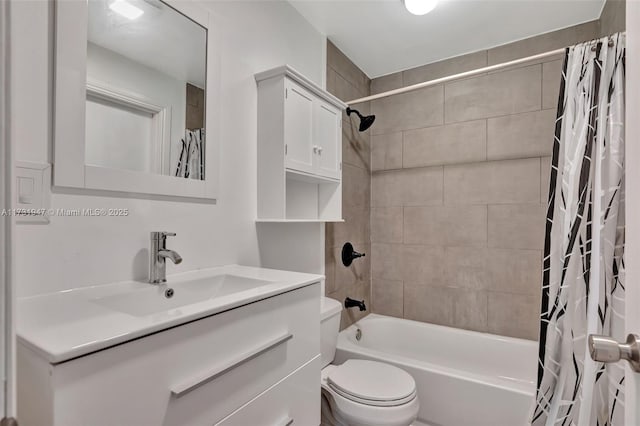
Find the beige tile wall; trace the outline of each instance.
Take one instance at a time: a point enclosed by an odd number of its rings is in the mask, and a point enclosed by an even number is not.
[[[371,196],[370,147],[370,138],[369,131],[362,133],[358,132],[359,121],[355,116],[349,117],[343,115],[343,216],[345,221],[341,223],[330,223],[326,225],[326,244],[325,257],[326,295],[341,302],[348,296],[357,299],[365,299],[370,309],[371,282],[370,273],[371,258],[370,253],[370,200]],[[327,90],[344,101],[366,96],[370,94],[370,79],[339,50],[331,42],[327,42]],[[350,241],[358,251],[365,252],[367,256],[356,260],[347,268],[341,263],[341,250],[343,243]],[[362,313],[354,309],[343,310],[341,328],[345,328],[368,312]],[[363,114],[369,114],[369,104],[357,106]]]
[[[537,340],[547,186],[562,58],[554,57],[544,61],[452,82],[372,102],[371,111],[378,117],[371,131],[371,268],[373,312],[468,329]],[[371,92],[376,93],[566,46],[597,37],[600,30],[599,22],[595,21],[549,34],[371,80]]]
[[[537,339],[541,265],[551,146],[562,58],[558,57],[389,98],[358,106],[363,113],[376,113],[377,121],[367,133],[357,132],[358,121],[344,116],[343,153],[343,223],[326,225],[326,257],[327,295],[342,302],[346,296],[368,300],[373,312],[469,329],[532,339]],[[601,19],[550,33],[371,80],[329,41],[327,48],[327,90],[345,101],[578,43],[624,29],[624,0],[607,0]],[[340,249],[347,240],[369,255],[346,269],[340,262]],[[342,329],[363,316],[361,312],[343,312]]]
[[[603,36],[612,34],[618,32],[624,31],[626,27],[626,0],[607,0],[601,14],[600,21],[600,35]]]

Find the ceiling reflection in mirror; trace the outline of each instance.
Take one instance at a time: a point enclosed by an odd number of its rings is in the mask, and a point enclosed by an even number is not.
[[[206,39],[207,30],[161,1],[155,0],[88,0],[87,82],[85,161],[86,165],[203,180],[205,176]]]

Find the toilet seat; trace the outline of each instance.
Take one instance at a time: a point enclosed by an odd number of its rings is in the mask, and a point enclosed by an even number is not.
[[[394,366],[380,362],[364,360],[348,360],[330,371],[327,376],[327,386],[343,397],[355,402],[376,407],[385,407],[403,405],[416,398],[416,387],[414,378],[403,370]]]
[[[406,426],[411,424],[417,417],[419,406],[414,379],[403,370],[394,366],[380,362],[360,360],[349,360],[340,366],[330,365],[322,370],[322,391],[328,393],[332,416],[337,421],[336,425],[363,426]]]

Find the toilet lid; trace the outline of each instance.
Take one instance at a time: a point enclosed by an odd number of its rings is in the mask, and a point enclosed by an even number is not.
[[[403,370],[394,366],[380,362],[363,360],[348,360],[330,372],[327,378],[328,385],[341,395],[352,400],[366,404],[382,406],[403,404],[412,400],[416,393],[414,378]]]

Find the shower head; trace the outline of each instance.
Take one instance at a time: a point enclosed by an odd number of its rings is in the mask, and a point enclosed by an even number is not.
[[[360,119],[359,132],[363,132],[370,128],[373,123],[374,123],[375,119],[375,115],[364,116],[358,111],[349,107],[348,107],[346,111],[346,112],[349,117],[352,113],[356,113]]]

